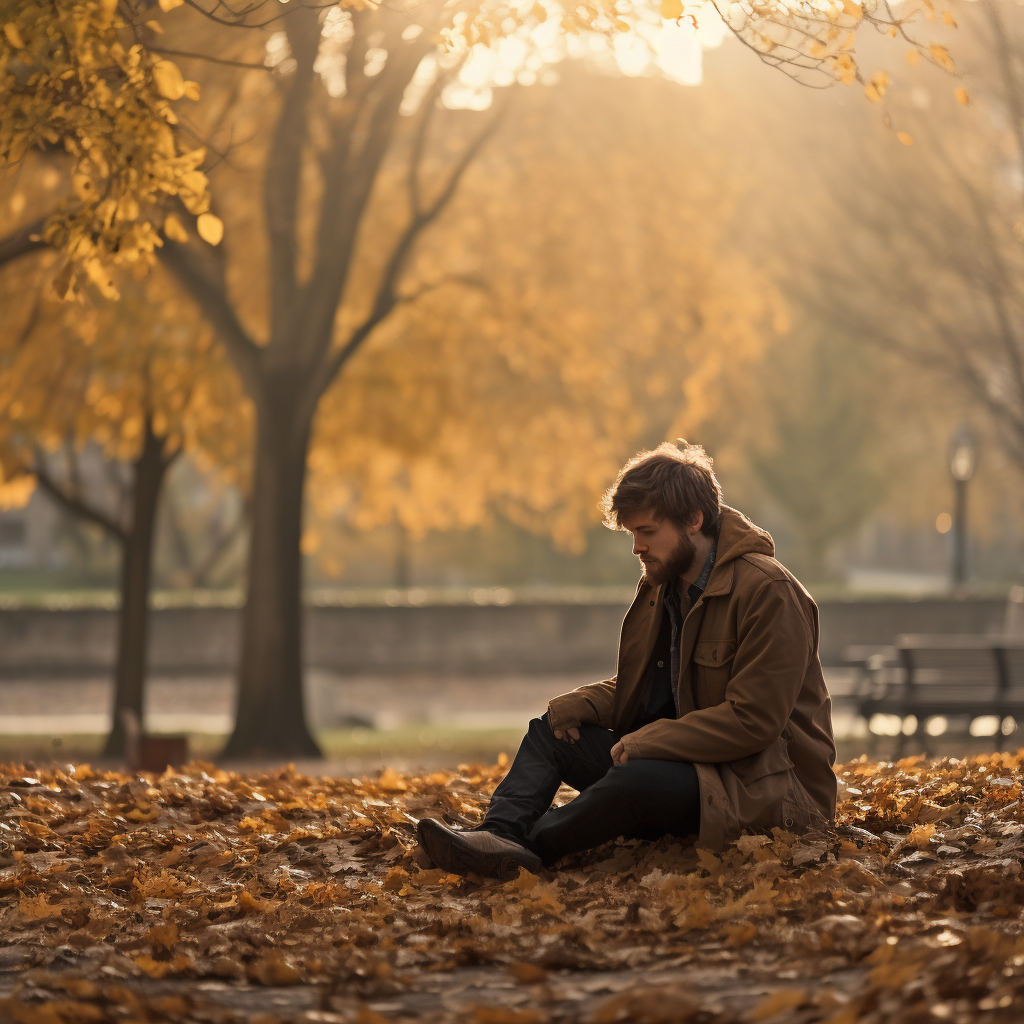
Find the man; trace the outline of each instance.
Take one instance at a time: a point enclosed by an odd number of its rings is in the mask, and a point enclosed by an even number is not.
[[[827,824],[834,817],[836,796],[831,708],[818,657],[817,607],[802,585],[775,559],[773,539],[736,510],[722,505],[720,487],[702,447],[683,444],[682,449],[667,443],[633,458],[604,498],[605,525],[632,533],[633,551],[643,564],[643,577],[622,625],[616,677],[553,698],[544,717],[533,721],[507,776],[496,789],[483,822],[475,829],[457,832],[430,818],[419,822],[420,843],[434,864],[452,872],[507,878],[523,867],[534,870],[622,835],[644,838],[696,835],[700,846],[717,851],[744,830],[791,829]],[[581,793],[559,809],[549,806],[562,781]]]

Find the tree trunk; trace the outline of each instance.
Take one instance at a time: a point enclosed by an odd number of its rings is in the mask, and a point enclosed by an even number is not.
[[[131,522],[122,546],[118,640],[112,725],[104,750],[104,756],[123,756],[125,752],[125,735],[121,712],[130,710],[137,716],[139,724],[143,724],[149,614],[149,597],[155,522],[161,487],[167,469],[173,459],[165,459],[165,439],[154,435],[151,422],[147,419],[142,451],[134,464],[134,481]]]
[[[309,730],[305,716],[302,667],[302,585],[301,540],[304,485],[310,424],[297,410],[299,387],[279,378],[268,382],[265,399],[259,406],[254,472],[247,600],[244,612],[235,729],[222,755],[230,757],[320,757],[321,753]]]

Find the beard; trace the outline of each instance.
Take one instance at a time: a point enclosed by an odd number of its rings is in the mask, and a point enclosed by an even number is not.
[[[676,548],[664,559],[651,559],[643,563],[644,573],[644,581],[653,586],[661,585],[681,576],[691,568],[696,556],[696,546],[691,538],[687,534],[683,533]]]

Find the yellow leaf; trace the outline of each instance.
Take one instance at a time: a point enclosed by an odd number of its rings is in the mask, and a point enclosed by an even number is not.
[[[183,91],[183,95],[190,100],[197,101],[200,99],[200,87],[199,83],[190,80],[184,81]]]
[[[943,14],[943,20],[945,24],[953,28],[957,28],[957,24],[955,20],[950,11],[946,10]]]
[[[929,841],[936,832],[936,824],[916,824],[905,840],[906,845],[921,848],[928,845]]]
[[[794,1010],[806,1001],[806,992],[801,989],[781,989],[767,996],[750,1012],[749,1017],[752,1021],[760,1021],[765,1020],[787,1011]]]
[[[184,93],[184,81],[179,68],[170,60],[160,60],[153,66],[152,73],[154,82],[160,95],[170,100],[180,99]]]
[[[249,968],[251,975],[262,984],[270,986],[284,986],[298,984],[302,979],[302,973],[286,957],[276,950],[271,950]]]
[[[388,792],[405,792],[408,788],[407,784],[395,770],[389,767],[384,769],[377,782],[379,788]]]
[[[732,947],[737,947],[745,944],[751,941],[757,934],[757,927],[752,923],[748,921],[744,921],[733,925],[727,925],[724,930],[727,936],[726,945]]]
[[[149,20],[144,23],[146,28],[158,35],[164,33],[164,29],[157,20]]]
[[[963,105],[968,105],[970,102],[970,98],[965,88],[961,87],[956,87],[955,96],[958,102]]]
[[[476,1006],[472,1018],[473,1024],[542,1024],[550,1019],[548,1015],[542,1008],[525,1008],[521,1009],[509,1007],[483,1006]]]
[[[659,11],[662,17],[667,20],[674,20],[680,17],[683,13],[683,5],[682,0],[661,0],[659,7]]]
[[[860,4],[855,2],[852,0],[843,0],[843,8],[845,14],[859,21],[863,16],[863,10]]]
[[[46,894],[42,893],[35,897],[22,896],[19,903],[19,914],[22,920],[43,920],[61,916],[61,907],[49,904]]]
[[[215,246],[219,244],[222,239],[224,231],[223,222],[216,216],[210,213],[204,213],[197,218],[197,230],[201,238],[209,244]]]
[[[909,133],[901,131],[897,133],[898,140],[904,145],[909,147],[913,145],[914,141],[912,137]]]
[[[515,979],[525,984],[532,984],[545,981],[548,977],[548,970],[536,964],[525,962],[512,962],[507,965],[506,969]]]
[[[947,48],[937,43],[932,43],[929,47],[930,54],[937,64],[946,70],[952,72],[956,70],[955,65],[952,59],[949,55]]]
[[[277,904],[270,900],[265,900],[255,896],[246,889],[242,889],[238,896],[238,905],[244,910],[260,913],[268,913],[274,910]]]
[[[144,937],[150,942],[163,948],[170,949],[178,943],[179,939],[178,925],[174,923],[161,923],[150,928]]]
[[[184,0],[159,0],[159,5],[162,11],[166,13],[180,6],[184,3]]]
[[[23,49],[25,44],[16,25],[11,22],[7,22],[3,27],[4,33],[10,45],[17,49]]]
[[[392,1024],[390,1019],[364,1005],[360,1005],[356,1014],[356,1024]]]
[[[175,242],[184,243],[188,242],[188,233],[176,215],[171,214],[166,217],[163,228],[165,236]]]
[[[697,853],[700,863],[701,868],[708,871],[713,874],[721,868],[721,859],[712,853],[701,848],[697,848]]]
[[[134,958],[135,964],[145,973],[151,978],[158,979],[162,978],[173,968],[170,962],[155,960],[150,954],[142,954]]]
[[[915,49],[911,49],[907,54],[907,61],[910,66],[914,66],[918,61],[920,56],[919,52]]]
[[[880,103],[885,94],[885,92],[890,80],[888,75],[884,72],[878,72],[872,78],[865,88],[865,94],[870,101]]]

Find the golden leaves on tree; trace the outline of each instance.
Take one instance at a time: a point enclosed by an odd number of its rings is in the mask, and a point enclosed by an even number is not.
[[[135,460],[143,442],[146,420],[155,434],[165,439],[168,453],[185,448],[207,469],[216,464],[223,479],[245,482],[251,413],[236,376],[211,331],[158,273],[138,282],[129,278],[120,282],[121,299],[118,303],[97,299],[84,307],[56,301],[48,295],[47,279],[54,271],[55,254],[43,253],[9,268],[0,279],[0,298],[9,316],[0,330],[0,501],[25,501],[31,493],[33,467],[42,452],[55,456],[64,445],[76,451],[91,441],[113,462]]]
[[[203,214],[209,205],[206,177],[199,169],[206,156],[202,149],[184,148],[172,127],[178,120],[169,102],[197,92],[186,83],[174,62],[153,58],[140,43],[128,41],[117,5],[101,0],[71,0],[57,4],[28,2],[16,5],[0,39],[0,165],[20,163],[32,147],[61,147],[69,156],[75,196],[63,202],[48,220],[42,235],[66,256],[67,266],[58,284],[63,294],[75,294],[84,280],[90,280],[109,296],[116,296],[108,267],[150,262],[160,241],[158,229],[165,216],[160,208],[167,199],[177,197],[193,215]]]

